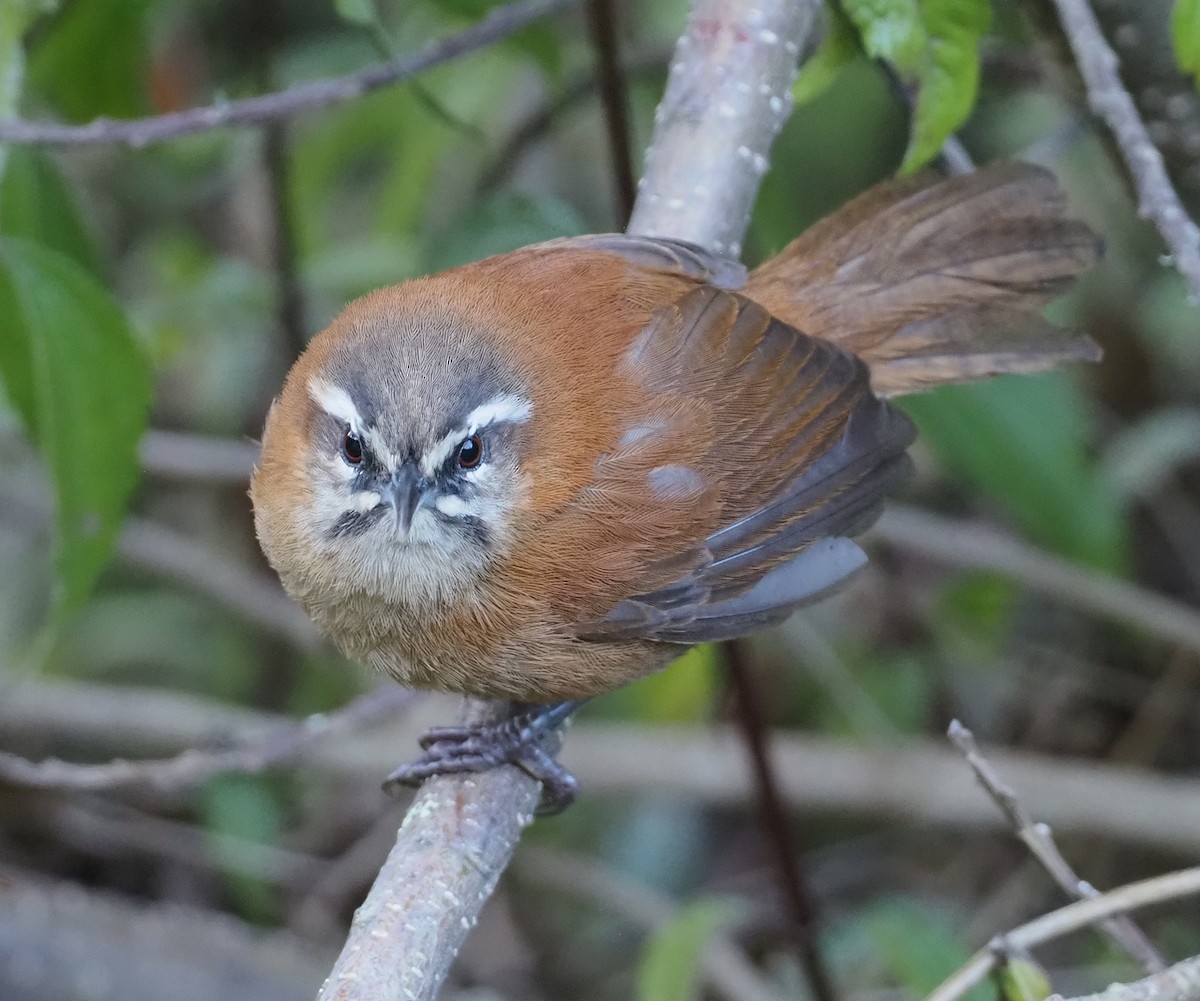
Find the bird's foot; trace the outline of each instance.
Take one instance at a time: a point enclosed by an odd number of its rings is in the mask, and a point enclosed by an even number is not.
[[[503,764],[514,764],[542,784],[542,795],[537,812],[542,816],[560,813],[573,801],[578,791],[578,782],[542,745],[542,739],[562,725],[581,703],[577,700],[543,706],[537,706],[494,722],[471,725],[433,728],[421,738],[422,755],[415,761],[400,767],[385,780],[384,788],[389,790],[398,785],[417,786],[427,778],[437,775],[485,771]]]

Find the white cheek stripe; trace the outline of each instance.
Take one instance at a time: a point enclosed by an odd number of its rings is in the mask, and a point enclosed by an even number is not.
[[[361,417],[348,393],[343,389],[321,378],[313,378],[308,387],[311,398],[328,413],[349,425],[357,434],[361,431],[362,423]]]
[[[467,416],[462,427],[449,433],[421,457],[421,469],[430,478],[461,442],[483,428],[495,423],[525,423],[532,414],[532,404],[528,399],[511,394],[503,394],[473,409]]]

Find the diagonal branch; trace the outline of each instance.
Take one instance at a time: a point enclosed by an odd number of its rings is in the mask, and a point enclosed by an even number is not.
[[[1091,899],[1079,901],[1034,919],[1001,936],[976,953],[927,997],[924,1001],[957,1001],[979,984],[999,965],[1005,953],[1027,951],[1038,945],[1057,939],[1105,919],[1147,906],[1200,894],[1200,866],[1128,884]]]
[[[1076,874],[1058,848],[1048,824],[1036,822],[1022,804],[1012,787],[1008,785],[979,749],[972,732],[955,719],[948,729],[949,740],[962,752],[983,788],[1004,814],[1017,835],[1035,858],[1068,895],[1077,899],[1093,899],[1100,896],[1099,892]],[[1120,948],[1141,965],[1147,973],[1162,972],[1166,964],[1142,931],[1126,916],[1114,916],[1097,922],[1097,926]]]
[[[818,0],[694,0],[686,31],[678,43],[629,232],[670,234],[726,253],[737,254],[753,199],[766,168],[769,148],[790,107],[789,93],[801,47],[813,25]],[[343,950],[318,1001],[432,1001],[453,959],[508,862],[537,801],[538,783],[515,768],[506,766],[476,776],[441,776],[421,786],[388,859],[357,916]],[[464,714],[470,722],[493,718],[506,707],[466,700]]]
[[[428,44],[418,52],[347,75],[304,83],[278,92],[136,120],[99,119],[83,125],[34,122],[16,118],[0,121],[0,143],[35,145],[71,145],[114,144],[140,147],[222,127],[262,125],[343,103],[382,88],[402,83],[436,66],[487,47],[543,17],[577,4],[581,0],[525,0],[494,9],[488,16],[459,33]]]

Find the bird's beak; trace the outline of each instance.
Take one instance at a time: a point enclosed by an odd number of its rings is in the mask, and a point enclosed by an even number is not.
[[[427,497],[430,485],[415,461],[410,459],[404,462],[400,467],[383,486],[381,492],[382,500],[393,508],[396,532],[401,541],[407,539],[415,513]]]

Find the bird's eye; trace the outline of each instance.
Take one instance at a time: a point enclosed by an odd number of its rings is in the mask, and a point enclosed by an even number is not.
[[[464,440],[458,447],[456,455],[456,462],[459,468],[467,470],[476,468],[482,460],[483,454],[483,444],[480,435],[476,434]]]
[[[361,438],[352,430],[347,428],[344,433],[341,444],[342,457],[350,464],[355,465],[361,463],[363,456],[363,448]]]

